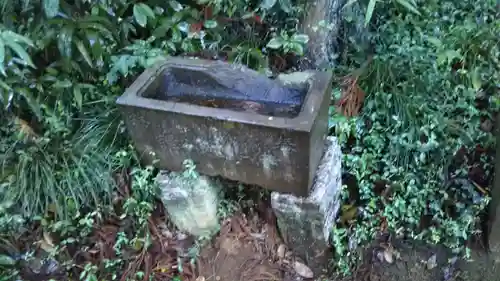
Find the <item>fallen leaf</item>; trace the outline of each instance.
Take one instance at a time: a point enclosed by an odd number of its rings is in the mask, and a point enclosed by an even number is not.
[[[55,246],[51,237],[50,238],[50,234],[44,231],[43,234],[43,239],[37,242],[40,248],[47,252],[50,252],[54,250]]]
[[[342,206],[342,213],[340,218],[340,222],[343,223],[349,222],[355,218],[357,214],[357,207],[352,205],[347,204],[347,205]]]
[[[293,267],[296,273],[302,277],[309,279],[314,277],[314,275],[311,269],[304,264],[297,261],[296,260]]]

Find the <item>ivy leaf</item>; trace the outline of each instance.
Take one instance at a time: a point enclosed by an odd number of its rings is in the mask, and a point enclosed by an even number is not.
[[[264,9],[268,10],[270,9],[276,4],[277,0],[263,0],[260,5],[261,8]]]
[[[279,37],[275,37],[270,40],[266,46],[271,49],[278,49],[283,46],[284,41],[283,39]]]
[[[134,5],[133,10],[133,14],[136,21],[141,27],[145,27],[149,18],[154,19],[155,17],[154,11],[147,5],[143,3],[139,3]]]
[[[304,34],[295,34],[292,36],[292,40],[298,43],[303,44],[307,44],[309,40],[309,39],[308,35]]]
[[[59,10],[59,4],[60,6],[59,0],[43,0],[43,8],[44,12],[47,17],[48,18],[52,18],[56,16],[58,14]]]
[[[175,12],[180,12],[183,8],[183,6],[178,2],[174,0],[170,0],[172,1],[169,1],[169,4]]]
[[[304,49],[302,45],[303,44],[295,43],[291,43],[290,45],[290,49],[293,50],[294,53],[300,56],[302,56],[304,53]]]
[[[217,27],[217,21],[213,20],[206,20],[204,23],[205,28],[210,29]]]
[[[438,38],[429,36],[428,38],[427,36],[427,41],[433,45],[438,48],[442,46],[442,43]]]
[[[372,18],[375,7],[377,0],[370,0],[368,4],[368,5],[365,17],[365,26],[367,26],[371,19]]]

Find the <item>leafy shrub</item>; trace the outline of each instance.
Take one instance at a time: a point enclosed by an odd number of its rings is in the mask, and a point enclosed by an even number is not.
[[[353,192],[353,187],[346,188],[344,195],[347,204],[354,204],[358,210],[353,220],[356,224],[339,224],[334,231],[339,259],[339,266],[347,272],[349,268],[347,238],[351,246],[371,240],[379,231],[390,231],[402,236],[420,239],[433,243],[443,243],[457,252],[462,250],[471,236],[480,231],[479,219],[488,203],[487,185],[491,183],[491,154],[483,153],[479,161],[463,161],[464,155],[479,155],[479,150],[487,151],[494,142],[491,130],[484,130],[484,120],[492,121],[492,107],[478,107],[478,101],[488,104],[489,99],[498,96],[495,84],[500,78],[498,66],[500,25],[493,1],[417,1],[420,16],[412,13],[401,14],[397,7],[379,2],[375,10],[377,26],[373,40],[377,45],[373,58],[357,81],[366,94],[361,115],[346,122],[341,120],[336,127],[344,143],[346,172],[356,177],[359,193]],[[472,173],[478,166],[485,178],[479,185]],[[350,57],[355,64],[356,54]]]
[[[113,185],[111,178],[113,153],[121,145],[127,145],[127,138],[122,135],[116,119],[111,125],[106,122],[114,117],[114,100],[144,68],[167,56],[185,54],[201,55],[206,52],[249,64],[254,68],[263,67],[271,53],[262,52],[268,41],[282,33],[281,28],[296,26],[297,20],[279,25],[279,19],[288,16],[297,17],[301,11],[300,7],[289,1],[262,2],[258,1],[202,1],[198,3],[187,1],[149,1],[138,3],[131,1],[76,1],[71,3],[57,0],[31,1],[6,0],[0,7],[0,76],[0,115],[2,123],[0,149],[2,165],[0,181],[8,183],[3,198],[20,201],[19,206],[26,216],[50,211],[62,216],[68,213],[68,209],[86,207],[95,208],[109,200]],[[286,49],[292,51],[301,51],[303,40]],[[262,23],[263,19],[274,25],[275,33]]]

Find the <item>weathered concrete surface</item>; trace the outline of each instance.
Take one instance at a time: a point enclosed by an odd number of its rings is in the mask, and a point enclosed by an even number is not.
[[[322,147],[327,133],[328,119],[328,110],[331,94],[332,74],[328,72],[316,72],[312,75],[304,75],[308,89],[301,111],[297,117],[291,118],[265,116],[254,112],[239,112],[222,108],[207,107],[196,105],[151,99],[147,97],[161,90],[162,74],[172,63],[179,67],[184,63],[192,68],[196,66],[211,65],[212,61],[174,58],[145,71],[118,100],[126,125],[137,149],[145,162],[152,163],[151,152],[159,161],[156,165],[161,169],[176,171],[182,170],[182,164],[185,159],[193,159],[199,172],[211,176],[218,175],[247,184],[253,184],[276,191],[304,196],[308,195],[322,152],[318,147]]]
[[[369,45],[369,34],[368,30],[364,25],[364,9],[359,6],[359,1],[335,0],[315,0],[308,2],[307,11],[304,18],[301,23],[301,27],[300,31],[308,35],[309,39],[304,58],[301,59],[300,65],[300,69],[321,69],[334,67],[345,45],[346,44],[355,45],[362,50],[368,49]]]
[[[335,137],[328,137],[326,143],[323,157],[316,173],[315,181],[310,193],[309,197],[297,197],[292,195],[275,192],[271,193],[271,201],[272,207],[276,215],[279,229],[284,240],[297,256],[301,257],[316,275],[320,274],[326,269],[331,257],[331,250],[329,241],[330,233],[335,221],[340,206],[341,178],[341,159],[342,153]]]
[[[196,236],[203,236],[207,237],[219,230],[219,222],[217,214],[218,205],[220,201],[219,196],[219,191],[220,187],[215,180],[202,175],[192,176],[188,176],[181,173],[174,173],[166,171],[162,171],[156,176],[156,181],[160,188],[161,192],[161,199],[170,218],[175,225],[181,230]]]

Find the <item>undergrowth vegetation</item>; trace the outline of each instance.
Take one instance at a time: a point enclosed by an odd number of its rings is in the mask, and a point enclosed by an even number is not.
[[[492,127],[497,109],[495,101],[499,94],[500,63],[500,28],[499,13],[493,1],[422,1],[418,7],[419,15],[412,13],[402,14],[397,8],[379,3],[375,10],[377,15],[373,37],[376,46],[369,63],[365,65],[366,55],[356,62],[356,53],[348,55],[348,73],[361,66],[355,80],[348,76],[351,90],[338,92],[340,100],[364,100],[360,115],[348,119],[343,116],[333,116],[331,121],[343,145],[347,184],[344,194],[345,203],[341,222],[335,229],[335,243],[340,267],[348,272],[352,246],[369,241],[379,233],[388,231],[400,236],[418,239],[433,243],[443,243],[457,253],[464,253],[472,235],[482,231],[481,220],[488,202],[488,191],[492,183],[494,138]]]
[[[146,280],[150,278],[178,278],[179,274],[191,274],[192,256],[152,268],[151,261],[160,252],[165,252],[159,233],[165,233],[167,226],[155,220],[162,212],[157,203],[158,191],[153,180],[156,170],[140,165],[114,104],[116,99],[141,71],[166,57],[184,55],[242,63],[255,69],[281,72],[293,69],[293,62],[304,53],[308,37],[299,33],[298,24],[304,12],[304,3],[285,0],[231,0],[167,1],[5,0],[0,6],[0,200],[0,280],[11,280],[19,275],[27,279],[42,275],[67,280]],[[365,245],[379,233],[384,232],[446,245],[461,254],[472,235],[481,231],[480,218],[484,213],[492,178],[493,121],[498,105],[500,73],[500,16],[494,0],[468,1],[398,1],[367,1],[366,19],[374,48],[371,54],[360,53],[356,45],[347,45],[336,70],[341,87],[332,94],[339,101],[332,109],[332,131],[340,140],[344,151],[345,185],[341,217],[333,232],[337,268],[347,274],[356,259],[354,247]],[[221,213],[228,213],[237,207],[227,201]]]

